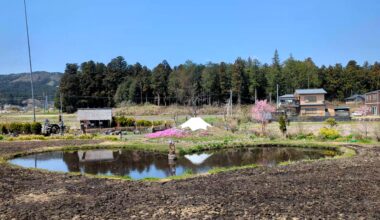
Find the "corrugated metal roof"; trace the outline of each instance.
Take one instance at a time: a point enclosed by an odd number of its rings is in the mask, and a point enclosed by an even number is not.
[[[295,93],[298,94],[327,94],[327,92],[322,88],[317,88],[315,89],[296,89]]]
[[[350,108],[351,107],[343,106],[338,106],[333,109],[338,110],[349,110]]]
[[[88,120],[89,121],[107,120],[111,121],[112,119],[112,109],[78,109],[77,114],[77,120],[80,121]]]
[[[286,94],[281,96],[279,97],[281,98],[294,98],[294,94]]]

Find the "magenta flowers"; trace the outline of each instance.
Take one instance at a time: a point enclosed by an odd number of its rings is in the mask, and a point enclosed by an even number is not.
[[[155,138],[172,137],[182,137],[186,136],[185,132],[181,130],[173,128],[172,128],[161,131],[156,132],[154,133],[148,134],[144,137],[151,138]]]

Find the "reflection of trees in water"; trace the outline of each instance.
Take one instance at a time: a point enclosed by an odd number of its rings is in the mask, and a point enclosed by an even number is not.
[[[283,161],[307,159],[316,159],[322,157],[323,155],[322,151],[314,150],[308,150],[292,148],[283,148],[270,147],[266,148],[256,148],[234,149],[228,149],[209,152],[213,154],[205,160],[202,164],[194,164],[189,160],[184,157],[179,157],[175,164],[176,167],[181,167],[195,171],[207,168],[233,166],[238,166],[250,164],[259,164],[271,166]],[[114,160],[84,161],[80,161],[77,152],[63,153],[63,160],[67,165],[70,172],[78,172],[82,169],[84,172],[94,174],[105,174],[110,172],[115,175],[130,175],[131,172],[136,171],[140,173],[145,172],[149,172],[152,167],[163,172],[168,176],[174,174],[170,171],[175,167],[169,165],[169,162],[166,154],[155,153],[151,152],[133,151],[121,150],[123,151],[112,151]]]
[[[256,148],[234,149],[228,149],[214,152],[202,165],[205,166],[217,167],[228,166],[238,166],[252,164],[270,165],[274,165],[280,162],[285,161],[291,160],[314,159],[318,158],[323,157],[322,151],[312,150],[307,150],[292,148],[284,148],[268,147],[266,148]]]
[[[80,172],[79,159],[77,152],[64,152],[63,155],[63,160],[66,164],[70,172]]]

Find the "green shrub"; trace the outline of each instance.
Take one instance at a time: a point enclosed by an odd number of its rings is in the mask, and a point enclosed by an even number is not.
[[[23,123],[21,127],[21,132],[24,134],[29,134],[33,133],[31,131],[31,124],[29,123]]]
[[[9,132],[12,133],[21,133],[22,129],[22,125],[23,127],[22,123],[20,123],[12,122],[9,126]]]
[[[6,124],[0,124],[0,133],[3,134],[8,134],[9,132]]]
[[[315,137],[313,133],[302,133],[297,135],[296,135],[295,139],[300,140],[305,140],[303,139],[311,140],[315,138],[313,137]]]
[[[185,149],[181,148],[179,148],[179,154],[182,156],[188,153],[187,152]]]
[[[31,133],[37,135],[41,134],[42,127],[41,123],[37,122],[33,122],[31,125]]]
[[[319,132],[319,136],[323,139],[332,140],[334,140],[340,137],[340,135],[338,131],[336,129],[323,127],[324,128],[321,128]]]
[[[285,116],[281,115],[279,118],[279,128],[283,135],[285,135],[287,130]]]
[[[325,123],[329,125],[330,127],[331,128],[332,128],[338,125],[338,124],[335,119],[336,118],[329,118],[325,120]]]
[[[149,127],[153,125],[156,126],[162,125],[166,122],[162,121],[150,121],[142,119],[141,120],[137,120],[133,118],[127,118],[123,116],[118,116],[120,117],[115,117],[114,120],[120,125],[118,126],[125,127],[131,127],[136,125],[137,126]]]
[[[3,140],[4,140],[4,136],[0,135],[0,141]]]
[[[153,125],[155,126],[159,126],[165,124],[165,122],[163,121],[153,121]]]
[[[134,126],[136,121],[134,118],[127,118],[123,116],[119,116],[121,117],[116,117],[115,119],[118,124],[123,127],[127,127]]]
[[[137,120],[136,124],[138,125],[136,126],[142,126],[147,127],[152,126],[152,122],[147,120]]]

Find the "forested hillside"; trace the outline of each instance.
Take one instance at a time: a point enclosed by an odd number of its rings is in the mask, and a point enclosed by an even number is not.
[[[31,90],[30,77],[29,73],[22,73],[18,74],[0,75],[0,105],[7,104],[21,105],[24,100],[31,98]],[[48,95],[50,98],[54,97],[62,75],[62,73],[55,73],[49,72],[40,71],[36,72],[33,72],[34,89],[35,93],[35,98],[40,100],[44,100],[43,95],[44,94]]]
[[[81,107],[112,107],[122,103],[134,103],[138,104],[147,102],[159,105],[179,104],[184,105],[219,104],[226,103],[232,91],[233,103],[253,103],[255,95],[260,99],[276,98],[276,85],[279,84],[279,94],[293,93],[296,88],[313,88],[322,87],[328,92],[327,99],[341,100],[355,93],[363,93],[373,90],[380,89],[380,63],[376,62],[372,64],[367,63],[359,64],[353,60],[344,65],[340,64],[317,67],[311,58],[303,60],[296,60],[292,56],[281,62],[276,50],[271,64],[262,63],[258,60],[249,58],[247,59],[237,58],[234,63],[217,63],[197,64],[190,61],[180,65],[172,67],[165,60],[151,70],[139,63],[129,64],[121,57],[114,58],[107,65],[90,61],[80,64],[67,64],[60,88],[63,95],[63,103],[65,111],[72,112]]]

